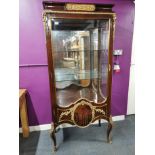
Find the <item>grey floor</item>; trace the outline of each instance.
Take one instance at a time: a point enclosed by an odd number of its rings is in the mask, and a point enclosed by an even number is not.
[[[61,129],[56,133],[58,149],[56,153],[54,153],[51,146],[52,142],[49,135],[50,131],[32,132],[30,134],[29,138],[26,139],[21,137],[23,136],[20,133],[19,140],[19,145],[20,149],[19,151],[20,155],[134,155],[135,153],[135,116],[133,115],[129,115],[131,116],[127,116],[125,120],[121,121],[114,122],[114,126],[112,131],[113,143],[109,145],[106,141],[106,133],[107,125],[105,122],[100,128],[96,125],[89,126],[88,128],[81,129],[76,127]]]

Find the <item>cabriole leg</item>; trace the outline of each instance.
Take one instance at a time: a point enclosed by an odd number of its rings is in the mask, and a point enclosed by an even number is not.
[[[101,120],[98,120],[98,124],[100,128],[101,126]]]
[[[53,122],[51,125],[51,134],[50,135],[53,141],[53,150],[56,151],[56,141],[55,130],[55,126]]]
[[[108,123],[107,136],[107,142],[111,144],[112,142],[111,132],[112,130],[113,124],[112,120],[112,116],[110,116]]]

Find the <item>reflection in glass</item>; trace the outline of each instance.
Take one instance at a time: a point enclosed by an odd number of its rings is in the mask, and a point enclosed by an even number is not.
[[[57,101],[59,105],[66,106],[74,102],[80,98],[86,98],[97,103],[100,103],[105,101],[107,97],[108,68],[108,49],[109,27],[109,20],[92,20],[64,19],[66,20],[58,19],[52,19],[52,40],[54,40],[53,44],[53,58],[54,64],[56,85]]]

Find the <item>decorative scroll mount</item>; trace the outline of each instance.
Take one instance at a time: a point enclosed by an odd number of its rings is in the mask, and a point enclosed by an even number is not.
[[[65,6],[66,10],[72,11],[70,10],[79,11],[95,11],[95,5],[91,4],[77,4],[67,3]]]
[[[80,99],[73,104],[74,106],[69,108],[62,112],[61,113],[59,117],[59,122],[63,121],[63,118],[66,117],[70,117],[70,121],[74,123],[77,126],[81,128],[84,128],[88,126],[92,123],[96,116],[95,115],[96,113],[100,113],[101,116],[101,114],[105,116],[106,116],[106,111],[102,108],[105,106],[107,106],[107,104],[101,106],[95,105],[93,105],[91,101],[90,101],[86,99],[82,98]]]

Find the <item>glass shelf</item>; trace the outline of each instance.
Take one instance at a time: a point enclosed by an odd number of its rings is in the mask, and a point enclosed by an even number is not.
[[[105,70],[100,73],[99,74],[97,70],[92,71],[88,70],[79,70],[64,68],[58,68],[60,69],[55,69],[55,80],[56,82],[67,81],[81,80],[90,79],[94,79],[107,77],[106,76],[107,71]]]

